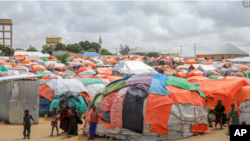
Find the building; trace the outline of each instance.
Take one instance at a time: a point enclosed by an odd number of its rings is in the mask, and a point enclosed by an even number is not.
[[[46,45],[48,46],[52,46],[54,49],[57,43],[62,43],[62,38],[58,36],[54,35],[50,35],[52,36],[46,37]]]
[[[128,55],[134,55],[139,53],[144,54],[148,54],[150,52],[156,52],[160,54],[162,52],[158,50],[152,50],[144,49],[141,47],[135,47],[135,48],[130,50],[128,53]]]
[[[196,55],[196,59],[201,58],[205,58],[207,60],[221,60],[233,58],[242,57],[248,57],[249,55],[248,53],[242,50],[231,44],[227,43],[213,51],[209,52],[200,53]]]
[[[179,52],[172,48],[170,48],[166,50],[161,52],[161,55],[167,57],[179,57]]]
[[[170,48],[166,50],[161,50],[163,51],[159,50],[152,50],[144,49],[141,47],[135,47],[135,48],[131,50],[128,54],[130,55],[134,55],[140,53],[145,54],[145,55],[151,52],[155,52],[159,54],[160,55],[162,55],[166,57],[179,57],[179,52],[178,52],[172,48]]]
[[[12,44],[12,27],[13,23],[12,23],[11,19],[0,19],[0,44],[5,45],[3,46],[12,48],[13,47]]]

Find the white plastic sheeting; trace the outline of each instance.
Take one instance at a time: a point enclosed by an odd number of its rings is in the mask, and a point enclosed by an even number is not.
[[[113,68],[111,69],[114,70],[115,70],[122,74],[133,74],[148,73],[157,73],[157,71],[156,71],[151,67],[139,61],[125,61],[121,63]]]
[[[97,73],[93,70],[87,70],[78,74],[81,76],[93,76]]]
[[[105,135],[110,137],[114,136],[117,140],[118,139],[129,141],[154,141],[170,139],[179,139],[189,137],[195,135],[190,131],[191,127],[191,124],[196,124],[203,123],[207,124],[207,110],[205,109],[201,106],[196,106],[189,104],[173,104],[168,122],[167,128],[168,130],[168,134],[166,135],[162,135],[158,136],[158,134],[152,132],[146,128],[143,128],[143,134],[136,133],[129,130],[117,127],[114,128],[116,129],[106,129],[104,124],[97,124],[96,132],[95,134],[99,136],[103,136]],[[89,124],[86,124],[86,128],[84,130],[85,134],[89,132]],[[164,115],[164,110],[163,113]],[[146,126],[148,125],[143,125]]]
[[[91,97],[92,101],[97,94],[98,90],[103,89],[101,88],[105,88],[105,85],[103,84],[89,84],[91,85],[87,85],[86,87],[89,93],[90,99]]]
[[[41,52],[14,52],[14,56],[17,55],[26,55],[33,56],[46,57],[50,57],[50,55],[48,54],[44,54]]]
[[[240,106],[238,108],[240,109],[241,113],[239,118],[239,122],[242,123],[244,120],[248,126],[249,124],[250,126],[250,100],[247,100],[240,104]]]
[[[211,71],[216,71],[217,69],[212,65],[202,65],[198,67],[198,70],[200,70],[204,72]]]
[[[77,92],[87,92],[87,90],[85,86],[84,86],[80,80],[76,79],[55,79],[53,80],[52,80],[47,83],[46,83],[50,88],[54,90],[55,94],[60,94],[58,93],[68,91]]]

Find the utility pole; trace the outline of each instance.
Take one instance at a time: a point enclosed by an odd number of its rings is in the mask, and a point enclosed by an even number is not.
[[[182,57],[182,46],[180,46],[181,48],[180,57]]]
[[[116,55],[117,53],[117,47],[116,49]]]
[[[194,44],[194,55],[196,59],[196,44]]]

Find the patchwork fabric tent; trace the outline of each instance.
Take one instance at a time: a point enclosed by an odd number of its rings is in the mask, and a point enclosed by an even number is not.
[[[188,81],[190,83],[202,82],[209,79],[209,78],[202,76],[193,76],[186,79],[186,81]]]
[[[109,85],[99,94],[95,97],[90,106],[94,105],[101,110],[101,115],[104,121],[98,119],[98,122],[96,130],[96,134],[100,136],[108,136],[123,140],[148,141],[152,141],[170,139],[176,139],[189,137],[195,134],[204,133],[209,133],[207,130],[207,118],[209,109],[208,108],[205,95],[196,87],[183,79],[171,76],[166,76],[161,74],[147,73],[143,73],[131,77],[127,77],[115,81]],[[86,115],[85,123],[83,133],[89,133],[89,124],[88,124],[92,110],[90,110]]]
[[[248,126],[250,123],[250,96],[249,92],[250,90],[250,86],[245,86],[241,88],[236,92],[236,93],[232,99],[232,103],[235,103],[236,107],[240,112],[240,115],[239,118],[241,124],[244,120]]]
[[[223,104],[224,105],[226,109],[225,113],[228,113],[230,107],[231,101],[233,97],[240,88],[244,86],[248,86],[249,84],[243,79],[238,77],[237,79],[235,76],[235,79],[212,79],[204,81],[200,84],[198,88],[205,94],[209,107],[210,110],[213,111],[217,103],[218,99],[221,99]]]

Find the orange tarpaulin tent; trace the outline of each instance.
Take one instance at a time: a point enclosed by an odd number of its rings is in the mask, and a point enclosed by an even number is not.
[[[250,67],[249,67],[245,65],[242,65],[238,67],[241,71],[244,71],[250,69]]]
[[[183,78],[187,76],[187,73],[183,72],[177,72],[176,75],[177,77],[182,78]]]
[[[55,94],[53,89],[52,89],[47,85],[40,85],[39,88],[39,93],[40,97],[45,98],[51,101],[54,99]]]
[[[55,57],[51,56],[47,58],[52,61],[57,61],[57,59]]]
[[[31,64],[33,62],[29,60],[25,60],[20,63],[21,64]]]
[[[234,103],[239,113],[240,111],[238,108],[244,101],[249,100],[250,100],[250,93],[249,95],[250,90],[250,86],[245,86],[241,88],[236,92],[236,93],[232,99],[232,103]],[[240,114],[239,115],[240,117]]]
[[[225,113],[228,113],[232,98],[241,87],[250,85],[248,83],[248,82],[243,79],[210,79],[202,82],[198,87],[203,93],[206,96],[210,111],[213,111],[215,106],[217,103],[218,99],[221,99],[223,104],[224,105],[226,109]]]
[[[202,76],[193,76],[186,79],[186,81],[188,81],[190,83],[202,82],[208,80],[209,80],[209,78]]]
[[[27,55],[16,55],[14,56],[15,60],[20,60],[21,61],[25,59],[25,56],[29,56]]]
[[[191,71],[188,75],[188,77],[199,76],[203,76],[202,72],[201,72],[198,70],[193,70],[195,71]]]
[[[92,66],[90,67],[96,68],[97,65],[96,64],[92,62],[89,62],[84,66],[88,67],[86,66]]]
[[[84,72],[85,71],[89,69],[86,67],[82,67],[78,69],[77,72],[78,73]]]
[[[112,71],[111,68],[98,68],[96,69],[99,74],[106,75],[110,75],[108,76],[112,75]]]
[[[42,69],[47,70],[47,68],[41,65],[34,65],[30,67],[31,70],[35,70]]]

